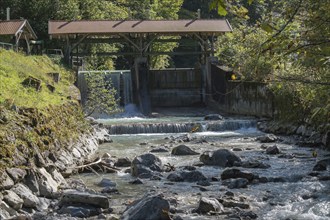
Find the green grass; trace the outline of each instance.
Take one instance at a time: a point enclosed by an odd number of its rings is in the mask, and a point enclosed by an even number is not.
[[[71,72],[55,64],[46,56],[26,56],[20,53],[0,49],[0,105],[9,101],[17,106],[26,107],[32,107],[42,109],[49,105],[58,105],[63,104],[68,101],[66,96],[69,96],[69,86],[73,84],[74,76],[73,72]],[[35,89],[23,86],[22,81],[30,76],[36,78],[42,81],[42,87],[40,91],[36,91]],[[61,75],[61,79],[59,83],[54,83],[52,77],[47,74],[51,72],[59,72]],[[55,86],[55,92],[53,93],[45,86],[48,84]]]

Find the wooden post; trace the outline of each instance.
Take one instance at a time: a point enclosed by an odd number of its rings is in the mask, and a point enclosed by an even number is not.
[[[65,63],[67,63],[70,67],[72,63],[71,62],[70,55],[71,57],[71,52],[72,52],[70,43],[69,36],[66,36],[66,48],[64,57]]]
[[[134,75],[133,86],[135,97],[134,97],[139,107],[141,112],[146,116],[151,114],[151,103],[149,90],[148,73],[149,71],[146,57],[136,57],[134,63]]]

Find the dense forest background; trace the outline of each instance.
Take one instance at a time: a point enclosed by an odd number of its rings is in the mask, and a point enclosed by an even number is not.
[[[216,48],[216,55],[219,59],[220,65],[228,66],[241,76],[243,80],[253,80],[267,83],[274,93],[278,108],[276,116],[279,120],[311,124],[321,131],[330,130],[330,0],[297,0],[283,1],[261,0],[0,0],[0,19],[4,20],[6,16],[6,8],[11,7],[11,19],[27,18],[40,39],[44,39],[48,48],[59,42],[48,41],[47,22],[51,19],[65,20],[98,19],[193,19],[197,16],[196,11],[201,9],[201,19],[227,18],[231,24],[234,31],[218,37]],[[86,60],[93,69],[107,69],[125,65],[121,57],[114,57],[101,58],[93,55]],[[151,57],[151,67],[156,68],[175,67],[180,63],[190,62],[186,58],[162,56]],[[112,45],[104,44],[99,44],[83,48],[92,51],[101,51],[106,52],[124,50],[123,45],[117,44]],[[154,44],[151,50],[175,50],[179,45],[175,43],[168,43],[164,44]]]

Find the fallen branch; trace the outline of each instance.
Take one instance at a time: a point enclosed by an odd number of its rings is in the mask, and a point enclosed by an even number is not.
[[[99,158],[98,160],[91,163],[79,166],[75,167],[75,169],[79,169],[89,167],[93,165],[95,165],[101,162],[102,162],[102,158]]]

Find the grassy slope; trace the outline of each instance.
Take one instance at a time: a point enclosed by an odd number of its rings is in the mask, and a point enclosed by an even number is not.
[[[47,56],[28,56],[10,51],[0,50],[0,169],[8,167],[23,167],[38,163],[38,158],[46,152],[53,152],[55,155],[62,148],[67,148],[73,143],[79,140],[82,135],[89,131],[90,127],[86,122],[79,106],[76,101],[67,98],[72,90],[73,77],[73,73],[55,64]],[[26,88],[20,83],[29,76],[37,78],[42,81],[42,89],[38,92],[31,88]],[[59,83],[54,83],[52,77],[46,74],[50,72],[58,72],[62,75]],[[47,83],[54,85],[56,89],[54,93],[50,92],[46,86]]]
[[[56,65],[46,56],[25,56],[22,54],[11,51],[1,50],[0,48],[0,104],[5,102],[7,100],[18,106],[29,107],[43,108],[49,105],[58,105],[67,102],[67,98],[69,91],[69,87],[73,82],[73,73],[69,72],[63,68]],[[40,92],[35,91],[33,88],[26,88],[20,83],[29,76],[32,76],[41,80],[42,80],[42,88]],[[61,76],[61,80],[58,84],[53,82],[52,78],[46,73],[50,72],[60,72]],[[46,87],[46,83],[48,83],[55,86],[55,92],[51,93]]]

